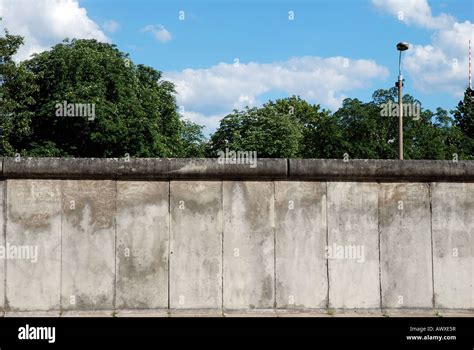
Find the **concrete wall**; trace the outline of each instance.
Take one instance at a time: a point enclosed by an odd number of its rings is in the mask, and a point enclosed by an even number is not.
[[[231,181],[223,183],[224,233],[224,260],[223,301],[225,309],[266,309],[273,308],[275,304],[275,257],[274,246],[275,242],[274,229],[274,184],[270,182]]]
[[[6,276],[5,307],[10,310],[15,311],[59,310],[61,283],[61,238],[61,222],[64,215],[61,206],[61,185],[59,180],[9,180],[6,184],[7,188],[6,235],[6,244],[12,247],[12,253],[16,250],[18,254],[6,260]],[[37,258],[28,253],[31,247],[37,248]],[[19,252],[21,248],[25,253],[20,257]]]
[[[374,183],[332,182],[328,184],[328,247],[333,255],[328,257],[329,271],[329,299],[331,308],[354,309],[360,308],[375,309],[380,307],[380,283],[379,278],[380,264],[379,260],[378,203],[379,184]],[[341,256],[337,253],[343,249],[345,253]]]
[[[168,309],[168,272],[169,238],[169,183],[165,182],[133,181],[117,181],[116,241],[116,297],[115,308],[120,309]]]
[[[99,181],[87,180],[67,180],[62,183],[62,202],[63,206],[61,232],[62,230],[61,289],[61,309],[66,310],[93,310],[110,309],[114,308],[115,282],[115,239],[116,231],[115,214],[117,206],[116,182],[108,180]]]
[[[379,196],[379,215],[382,295],[382,308],[429,308],[433,306],[433,287],[432,280],[433,276],[432,259],[429,184],[421,183],[386,183],[380,185]]]
[[[230,310],[245,311],[292,310],[321,311],[337,309],[374,310],[474,310],[474,167],[468,161],[459,165],[420,162],[420,173],[412,162],[404,165],[373,161],[349,165],[336,161],[306,161],[262,160],[261,172],[244,168],[211,164],[202,160],[150,162],[152,171],[141,162],[123,165],[120,160],[90,160],[90,170],[77,169],[72,161],[29,159],[19,163],[3,159],[3,179],[0,183],[0,248],[16,250],[16,255],[0,258],[0,309],[9,312],[37,311],[144,310]],[[394,174],[383,170],[387,167],[401,171],[400,181],[393,181]],[[24,256],[30,247],[37,249],[37,256]],[[46,169],[47,164],[60,169],[46,171],[42,177],[39,169]]]
[[[284,309],[326,309],[328,305],[328,279],[327,260],[325,256],[325,248],[327,244],[327,209],[326,194],[327,184],[319,182],[299,182],[277,181],[275,185],[275,206],[276,236],[275,240],[276,280],[276,307]]]
[[[171,182],[170,205],[171,224],[170,259],[170,294],[169,298],[170,308],[177,309],[217,309],[221,307],[222,301],[222,182]]]
[[[474,309],[474,216],[474,183],[434,183],[432,187],[432,228],[433,250],[434,290],[434,302],[436,308]]]

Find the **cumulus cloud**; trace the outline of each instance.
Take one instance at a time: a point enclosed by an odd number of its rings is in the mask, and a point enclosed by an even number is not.
[[[474,24],[469,21],[458,22],[455,17],[442,13],[434,17],[427,0],[406,0],[402,1],[386,0],[372,0],[376,8],[389,13],[408,25],[413,25],[433,31],[430,44],[423,44],[413,43],[404,60],[404,68],[408,73],[416,88],[426,93],[439,92],[449,93],[456,97],[460,97],[465,89],[467,81],[468,55],[469,39],[474,46]]]
[[[217,129],[223,116],[224,115],[206,115],[193,111],[188,111],[184,110],[179,112],[183,118],[183,119],[187,119],[199,125],[205,126],[203,132],[205,136],[209,135],[216,129]]]
[[[11,33],[25,37],[25,44],[18,52],[16,59],[21,60],[29,58],[31,54],[41,52],[47,50],[53,45],[61,41],[66,38],[95,39],[104,42],[110,41],[106,35],[102,32],[97,24],[88,17],[87,12],[84,8],[80,6],[78,0],[0,0],[0,15],[3,19],[1,23],[3,28],[7,28]]]
[[[102,26],[105,31],[110,33],[114,33],[118,31],[120,28],[120,24],[117,22],[113,20],[109,20],[105,22],[104,22],[103,26]]]
[[[373,4],[378,8],[386,12],[388,12],[396,16],[399,20],[404,22],[407,24],[413,24],[430,29],[438,29],[451,26],[455,22],[455,18],[447,14],[442,13],[437,16],[433,16],[432,12],[427,0],[372,0]]]
[[[178,103],[189,113],[191,120],[200,122],[210,129],[216,126],[219,118],[224,116],[235,108],[241,109],[246,106],[255,106],[263,103],[259,99],[262,95],[274,92],[283,92],[289,95],[299,95],[305,99],[319,103],[326,107],[334,109],[338,108],[345,97],[345,92],[370,86],[373,80],[385,79],[388,75],[388,70],[371,60],[354,60],[342,57],[325,58],[313,56],[291,58],[287,61],[268,63],[221,63],[206,69],[188,69],[178,72],[169,72],[165,74],[165,78],[174,82],[176,86]],[[212,118],[204,118],[211,115]]]
[[[142,32],[148,32],[152,33],[155,38],[159,41],[164,43],[168,42],[172,40],[172,36],[170,32],[162,25],[158,24],[159,25],[148,25],[142,29]]]

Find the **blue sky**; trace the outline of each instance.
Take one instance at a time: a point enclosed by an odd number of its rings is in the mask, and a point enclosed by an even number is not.
[[[414,45],[408,53],[404,71],[405,91],[421,100],[425,108],[434,109],[439,106],[449,110],[456,105],[463,90],[467,85],[467,43],[473,32],[473,2],[468,0],[312,0],[238,0],[226,1],[204,0],[81,0],[77,6],[86,10],[89,31],[77,35],[105,37],[123,51],[128,52],[135,63],[143,63],[164,72],[164,76],[177,84],[178,102],[183,108],[185,116],[205,126],[208,133],[216,127],[219,119],[234,108],[242,108],[245,104],[258,105],[270,99],[296,94],[334,111],[344,97],[353,97],[368,101],[374,89],[392,87],[398,75],[396,43],[402,40]],[[180,11],[184,11],[185,20],[179,20]],[[290,19],[289,11],[294,12],[294,20]],[[59,36],[58,29],[51,36]]]

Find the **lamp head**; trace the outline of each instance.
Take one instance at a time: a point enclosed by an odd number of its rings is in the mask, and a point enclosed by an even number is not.
[[[404,42],[400,42],[396,45],[397,49],[397,50],[402,51],[408,50],[409,46],[408,43]]]

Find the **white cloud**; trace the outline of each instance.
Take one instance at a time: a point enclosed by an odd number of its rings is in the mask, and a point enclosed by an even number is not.
[[[225,115],[204,115],[204,114],[192,111],[188,111],[184,110],[181,114],[184,119],[187,119],[199,125],[204,126],[203,132],[206,137],[211,134],[214,130],[218,128],[220,121]]]
[[[427,0],[406,0],[402,1],[386,0],[372,0],[373,4],[378,8],[393,15],[408,25],[415,25],[432,31],[431,43],[426,45],[413,43],[407,52],[404,61],[404,70],[408,72],[410,78],[413,82],[415,88],[425,93],[442,92],[449,93],[456,97],[462,96],[467,84],[468,52],[469,38],[474,46],[474,24],[469,21],[459,22],[452,16],[442,13],[434,17]]]
[[[342,57],[325,58],[312,56],[290,58],[288,61],[268,63],[221,63],[206,69],[188,69],[178,72],[169,72],[165,74],[164,78],[174,82],[176,86],[178,104],[183,106],[190,116],[191,120],[200,122],[210,129],[215,127],[219,118],[229,113],[235,108],[241,109],[246,106],[255,106],[267,101],[260,101],[259,97],[264,94],[275,92],[283,92],[289,95],[299,95],[305,99],[319,103],[326,107],[334,109],[338,108],[345,97],[345,92],[369,86],[373,80],[385,79],[388,75],[388,70],[371,60],[353,60]]]
[[[148,25],[142,29],[142,32],[151,32],[155,38],[159,41],[164,43],[172,40],[172,36],[170,32],[162,25],[158,24],[159,25]]]
[[[447,14],[442,13],[437,16],[433,16],[427,0],[372,0],[373,4],[378,8],[386,12],[388,12],[394,15],[400,20],[408,24],[413,24],[430,29],[437,29],[451,26],[455,22],[455,18]]]
[[[106,32],[113,33],[117,32],[120,28],[120,24],[117,22],[113,20],[109,20],[105,22],[104,21],[103,28]]]
[[[47,50],[53,45],[56,44],[66,38],[95,39],[104,42],[110,41],[95,22],[90,19],[85,8],[80,7],[78,0],[0,0],[0,17],[3,17],[2,29],[6,28],[13,34],[20,35],[25,37],[25,45],[21,47],[15,59],[21,60],[29,58],[31,54]]]

